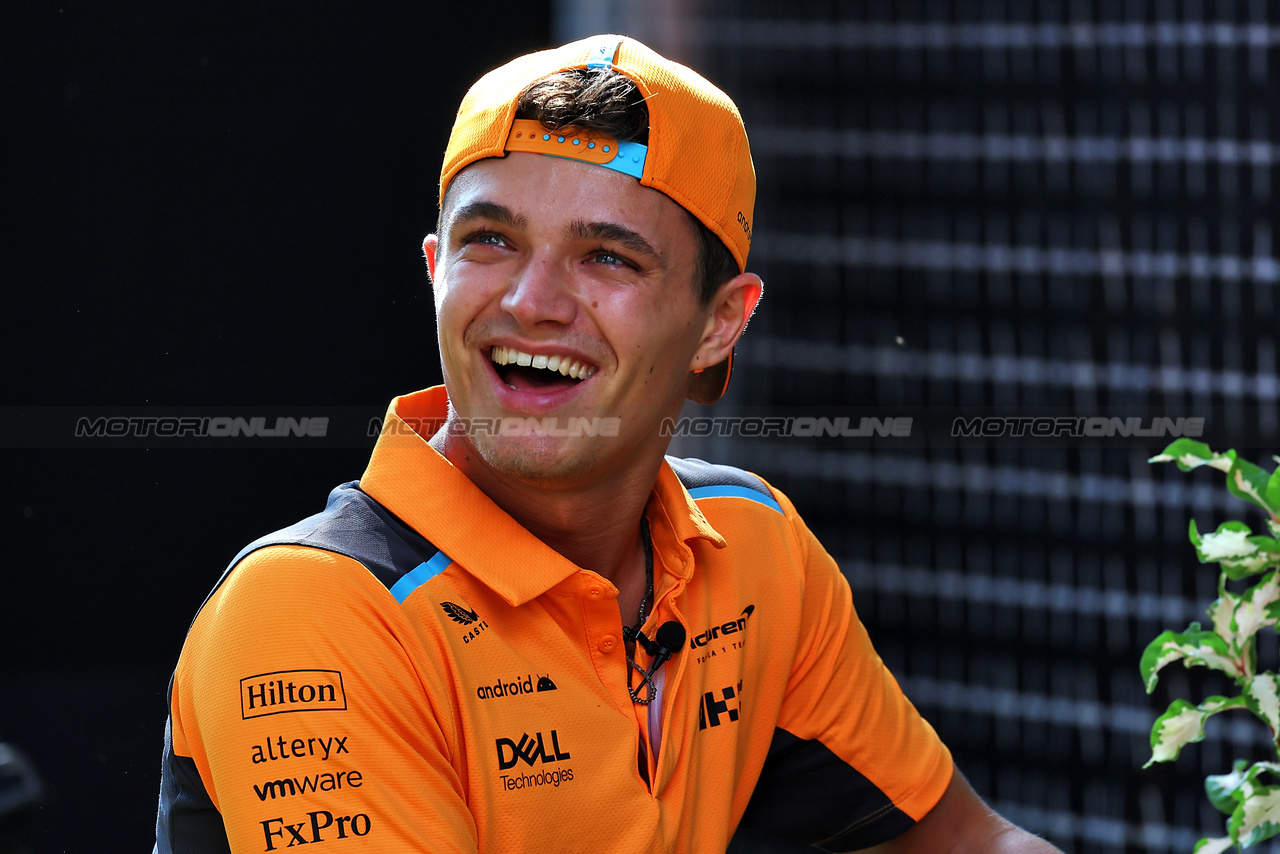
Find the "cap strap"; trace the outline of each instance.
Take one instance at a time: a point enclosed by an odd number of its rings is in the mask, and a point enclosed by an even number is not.
[[[632,142],[617,142],[614,138],[582,132],[569,128],[559,131],[549,131],[535,119],[515,119],[504,147],[507,152],[522,151],[569,158],[595,164],[639,179],[643,174],[647,151],[646,145]]]
[[[622,40],[615,37],[604,39],[591,50],[588,57],[587,68],[591,69],[612,67],[621,44]]]

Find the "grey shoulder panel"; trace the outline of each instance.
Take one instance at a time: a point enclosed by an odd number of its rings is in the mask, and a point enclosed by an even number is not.
[[[713,464],[699,459],[667,457],[667,461],[685,488],[695,500],[724,497],[746,499],[761,504],[781,513],[782,509],[771,490],[759,477],[735,467]]]
[[[687,490],[710,486],[736,486],[751,489],[767,496],[772,496],[767,487],[759,477],[735,467],[710,463],[700,459],[667,457],[666,460]]]
[[[358,483],[353,481],[337,487],[330,492],[324,511],[256,540],[248,545],[232,560],[223,576],[223,581],[239,562],[254,551],[273,545],[299,545],[328,551],[349,557],[361,563],[389,589],[407,573],[440,552],[430,542],[361,490]]]

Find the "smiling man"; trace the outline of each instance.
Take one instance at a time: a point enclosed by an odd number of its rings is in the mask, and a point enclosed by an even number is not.
[[[233,561],[193,623],[172,683],[157,834],[157,852],[266,852],[328,842],[333,851],[723,852],[741,827],[743,850],[779,836],[835,851],[1032,852],[1057,850],[992,814],[954,768],[949,753],[885,671],[854,611],[848,584],[786,498],[754,474],[670,457],[659,425],[690,399],[712,404],[727,387],[733,350],[762,292],[760,278],[746,271],[755,183],[745,130],[733,103],[701,77],[629,39],[608,35],[520,58],[482,78],[463,100],[443,162],[439,226],[423,245],[434,291],[444,385],[396,399],[363,478],[335,489],[324,512],[248,545]]]

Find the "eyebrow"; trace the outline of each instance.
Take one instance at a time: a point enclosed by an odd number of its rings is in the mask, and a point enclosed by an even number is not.
[[[570,239],[610,241],[616,242],[635,253],[650,257],[665,270],[665,259],[641,234],[619,224],[606,222],[587,222],[575,219],[566,229]]]
[[[450,218],[447,225],[448,230],[452,231],[456,226],[470,221],[486,219],[514,229],[523,229],[527,224],[526,218],[515,213],[505,206],[491,201],[479,200],[467,204],[457,209]]]

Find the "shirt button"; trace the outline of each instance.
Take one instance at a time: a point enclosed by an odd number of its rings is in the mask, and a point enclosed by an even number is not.
[[[612,635],[606,635],[601,637],[598,643],[598,649],[605,654],[609,654],[613,652],[617,644],[617,638]]]
[[[602,593],[601,587],[594,586],[588,589],[588,594],[590,598],[595,599],[599,599]]]

